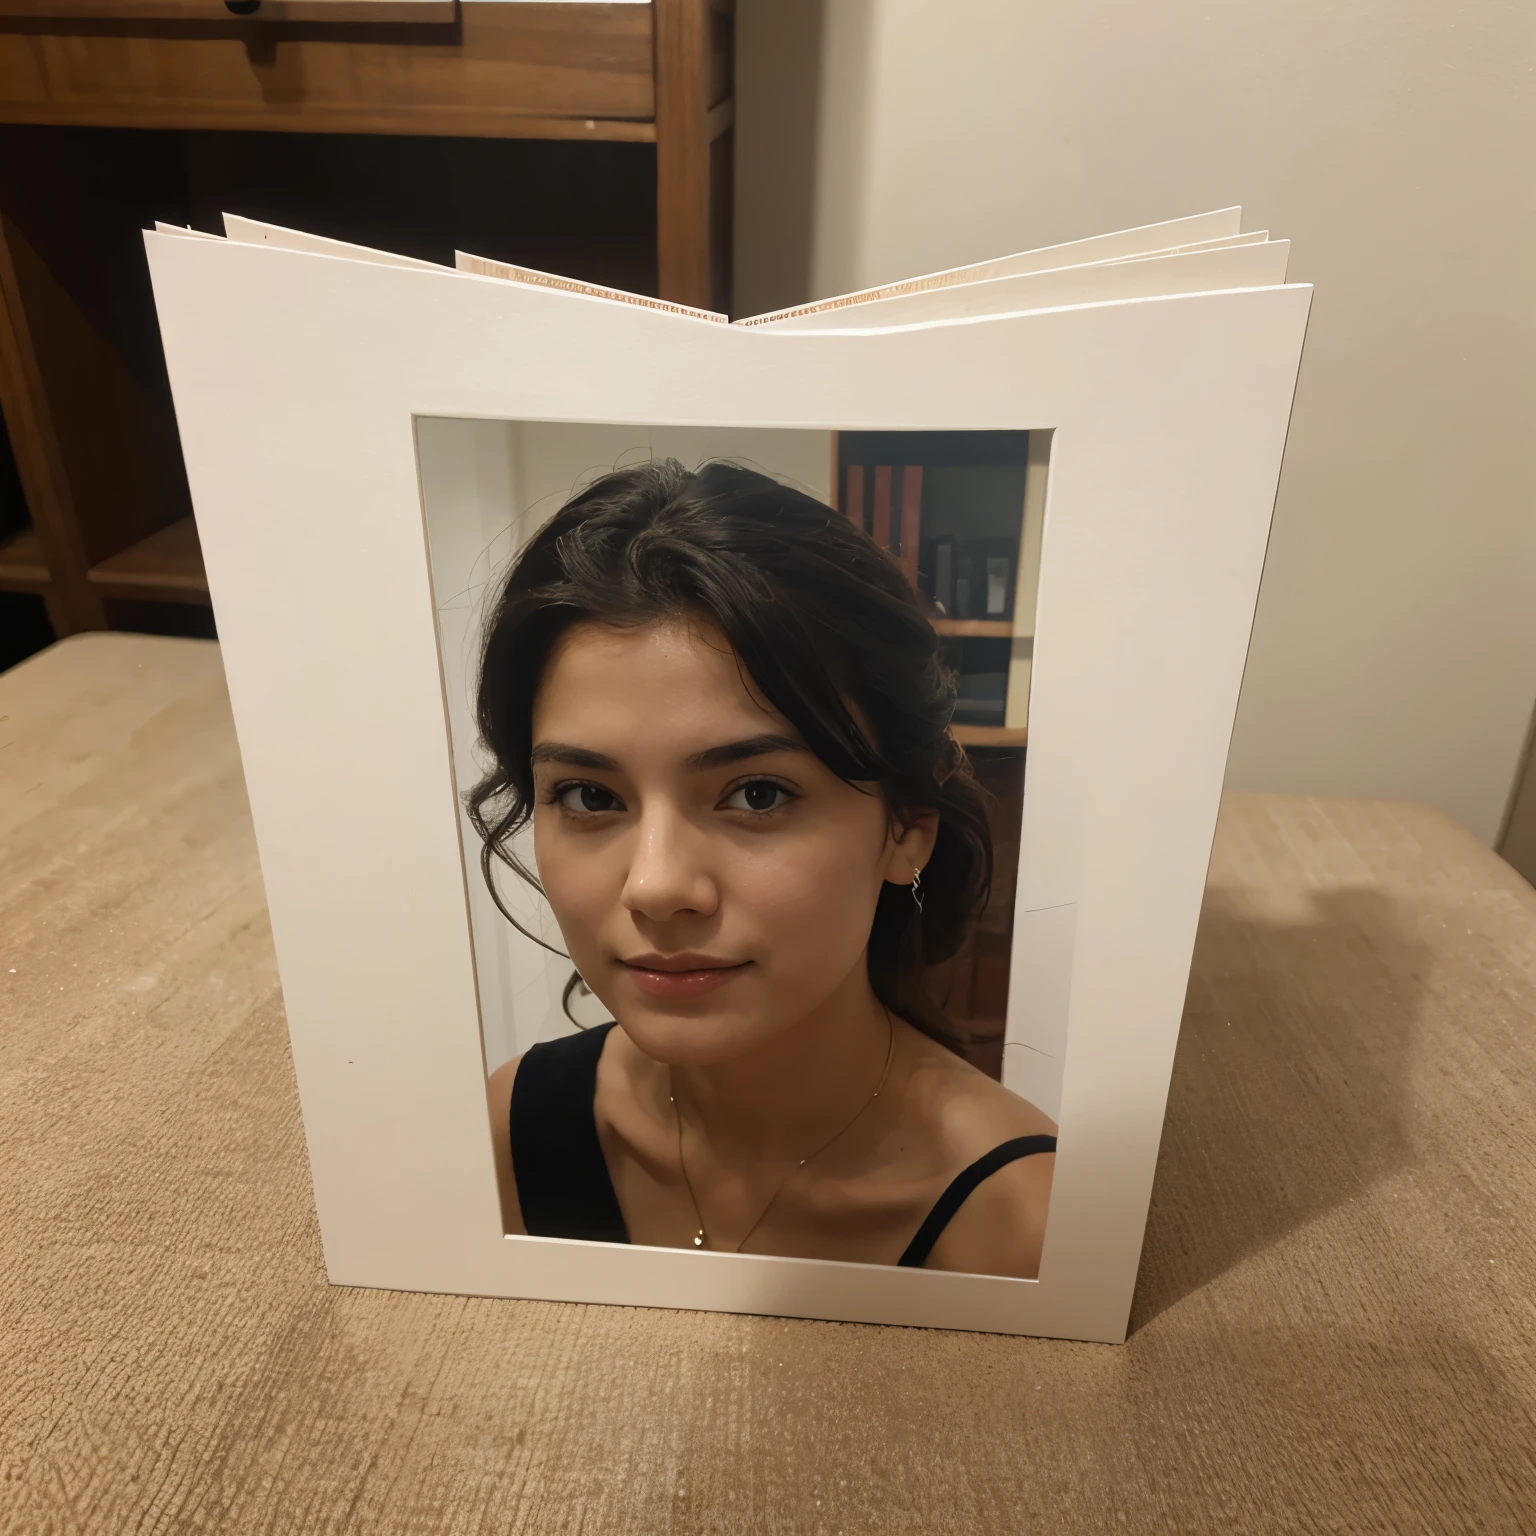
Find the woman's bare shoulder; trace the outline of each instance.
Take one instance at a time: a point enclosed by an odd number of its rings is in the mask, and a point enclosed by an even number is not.
[[[1027,1136],[1056,1134],[1056,1124],[1046,1113],[937,1042],[914,1032],[913,1059],[909,1090],[925,1117],[938,1126],[951,1153],[968,1163],[1004,1141]]]
[[[1039,1153],[1010,1162],[980,1183],[948,1223],[925,1263],[926,1268],[1031,1279],[1037,1278],[1049,1206],[1055,1159],[1054,1153]]]
[[[488,1079],[488,1090],[492,1098],[500,1098],[510,1106],[512,1086],[519,1065],[524,1057],[520,1053],[492,1071]]]
[[[511,1155],[510,1132],[510,1114],[513,1085],[522,1056],[516,1056],[490,1073],[487,1085],[488,1108],[491,1122],[492,1144],[504,1229],[508,1234],[525,1235],[526,1231],[519,1206]]]
[[[983,1180],[969,1195],[939,1237],[924,1267],[1026,1278],[1037,1275],[1055,1160],[1054,1153],[1038,1152],[1008,1163]],[[917,1051],[911,1082],[916,1099],[926,1108],[925,1117],[938,1128],[948,1164],[956,1175],[1001,1144],[1020,1138],[1056,1135],[1057,1125],[1045,1112],[939,1044],[924,1037]]]

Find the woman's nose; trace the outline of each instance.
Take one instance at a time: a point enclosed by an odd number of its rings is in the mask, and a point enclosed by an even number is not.
[[[660,922],[683,913],[713,914],[718,902],[718,890],[703,858],[702,834],[683,817],[663,809],[648,810],[639,823],[621,900],[634,913]]]

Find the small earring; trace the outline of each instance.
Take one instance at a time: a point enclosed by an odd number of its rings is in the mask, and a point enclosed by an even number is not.
[[[923,910],[923,897],[920,889],[921,875],[921,869],[915,869],[910,887],[913,900],[920,915]]]

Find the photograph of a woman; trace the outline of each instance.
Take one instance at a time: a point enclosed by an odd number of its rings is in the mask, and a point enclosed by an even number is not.
[[[489,1099],[505,1230],[512,1234],[907,1266],[1024,1278],[1037,1275],[1054,1166],[1054,1123],[961,1057],[929,974],[963,946],[986,900],[993,867],[985,798],[951,729],[956,689],[928,615],[896,561],[858,527],[810,496],[735,464],[654,460],[607,474],[570,499],[521,551],[488,613],[476,721],[492,766],[467,799],[489,881],[498,860],[533,882],[512,841],[531,826],[537,879],[580,977],[615,1022],[535,1045],[490,1074]]]

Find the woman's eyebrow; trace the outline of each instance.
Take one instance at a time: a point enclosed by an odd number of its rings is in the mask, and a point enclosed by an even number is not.
[[[605,755],[578,746],[557,742],[543,742],[534,746],[530,754],[530,763],[557,762],[570,766],[599,770],[617,771],[619,767],[617,761]]]
[[[692,755],[687,759],[686,766],[691,770],[702,770],[726,766],[748,759],[779,752],[807,753],[809,749],[802,740],[784,735],[767,733],[713,747]]]

